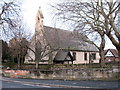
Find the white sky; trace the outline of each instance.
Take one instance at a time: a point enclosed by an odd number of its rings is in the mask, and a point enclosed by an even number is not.
[[[49,5],[51,3],[55,3],[56,1],[60,1],[58,0],[24,0],[22,8],[23,8],[23,16],[26,26],[30,31],[27,31],[33,33],[35,28],[35,19],[37,12],[37,11],[40,5],[41,7],[41,9],[43,13],[44,17],[44,25],[49,26],[55,27],[56,26],[55,23],[52,18],[53,18],[51,14],[51,12],[52,14],[51,9]],[[107,49],[111,48],[115,48],[112,44],[108,38],[107,40],[105,49],[106,48]],[[61,25],[60,23],[56,25],[59,27],[66,28],[65,29],[67,28],[63,25],[63,27],[62,27],[62,23]]]
[[[37,11],[40,5],[41,7],[41,9],[43,13],[44,17],[44,25],[49,26],[53,26],[54,25],[51,14],[52,12],[51,13],[50,3],[53,3],[57,1],[58,0],[24,0],[23,7],[22,5],[23,10],[23,14],[25,22],[26,24],[27,22],[27,26],[33,31],[31,32],[34,32],[35,24],[35,19],[37,12]]]

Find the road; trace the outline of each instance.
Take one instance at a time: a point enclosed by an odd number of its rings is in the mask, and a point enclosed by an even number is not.
[[[7,78],[3,77],[2,80],[2,88],[90,88],[97,89],[95,88],[100,89],[116,89],[114,88],[118,89],[119,87],[120,81],[91,81],[93,80],[89,81],[91,80],[87,81],[69,81],[65,80],[67,81],[63,80],[44,80],[28,79],[23,79]]]
[[[21,84],[13,82],[3,81],[2,82],[2,88],[46,88],[48,87],[34,85],[28,84],[23,83],[23,85],[21,82]]]

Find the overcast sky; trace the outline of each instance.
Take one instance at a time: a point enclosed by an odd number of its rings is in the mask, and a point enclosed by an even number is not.
[[[40,6],[44,16],[44,25],[54,27],[58,27],[59,28],[60,27],[66,29],[66,26],[62,25],[61,23],[57,23],[56,25],[56,23],[53,19],[53,17],[51,13],[52,13],[52,7],[51,9],[50,4],[52,4],[57,2],[60,0],[24,0],[22,7],[23,11],[22,13],[23,13],[24,22],[25,22],[27,28],[29,28],[30,32],[34,33],[35,25],[35,19],[37,12],[37,11],[39,7]],[[105,49],[106,47],[106,49],[111,48],[115,48],[112,44],[108,38],[107,40]]]
[[[54,24],[52,19],[53,17],[51,13],[52,13],[51,9],[52,10],[50,6],[50,4],[52,4],[56,2],[57,1],[59,0],[24,0],[22,8],[23,8],[23,13],[25,24],[26,22],[28,26],[34,33],[35,23],[35,18],[39,7],[41,7],[42,13],[43,11],[44,19],[44,25],[48,26],[52,26],[53,28]]]

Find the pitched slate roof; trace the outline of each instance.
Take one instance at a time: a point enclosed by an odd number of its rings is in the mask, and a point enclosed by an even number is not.
[[[44,26],[44,30],[42,31],[44,31],[44,35],[47,41],[51,46],[52,48],[56,49],[60,48],[64,49],[68,49],[69,48],[70,50],[74,50],[89,51],[98,51],[97,47],[96,47],[92,44],[86,43],[88,42],[83,41],[83,39],[89,39],[84,35],[79,33],[79,34],[75,32],[66,30],[58,29],[46,26]]]
[[[71,50],[84,51],[89,51],[98,52],[98,50],[96,46],[92,44],[88,43],[83,40],[88,39],[87,36],[84,35],[79,33],[79,35],[77,32],[71,31],[60,29],[55,28],[47,26],[44,26],[44,30],[43,31],[44,35],[43,35],[46,40],[53,50],[54,49],[67,49]],[[34,46],[35,42],[35,36],[34,34],[31,40],[31,46]]]

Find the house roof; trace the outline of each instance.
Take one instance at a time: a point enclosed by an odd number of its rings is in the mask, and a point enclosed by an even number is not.
[[[71,60],[72,58],[72,57],[69,51],[63,50],[59,50],[56,55],[54,59],[54,61],[63,61],[68,57],[66,56],[70,56]]]
[[[51,46],[52,47],[55,49],[59,48],[64,49],[76,50],[89,51],[98,51],[97,47],[95,45],[91,44],[88,43],[84,41],[84,39],[88,39],[87,36],[84,35],[79,33],[79,35],[77,32],[73,31],[64,30],[50,27],[46,26],[44,26],[44,30],[42,31],[44,31],[44,35],[47,41]]]
[[[117,49],[108,49],[104,51],[105,55],[106,55],[109,50],[114,56],[114,57],[118,57],[118,53]]]

